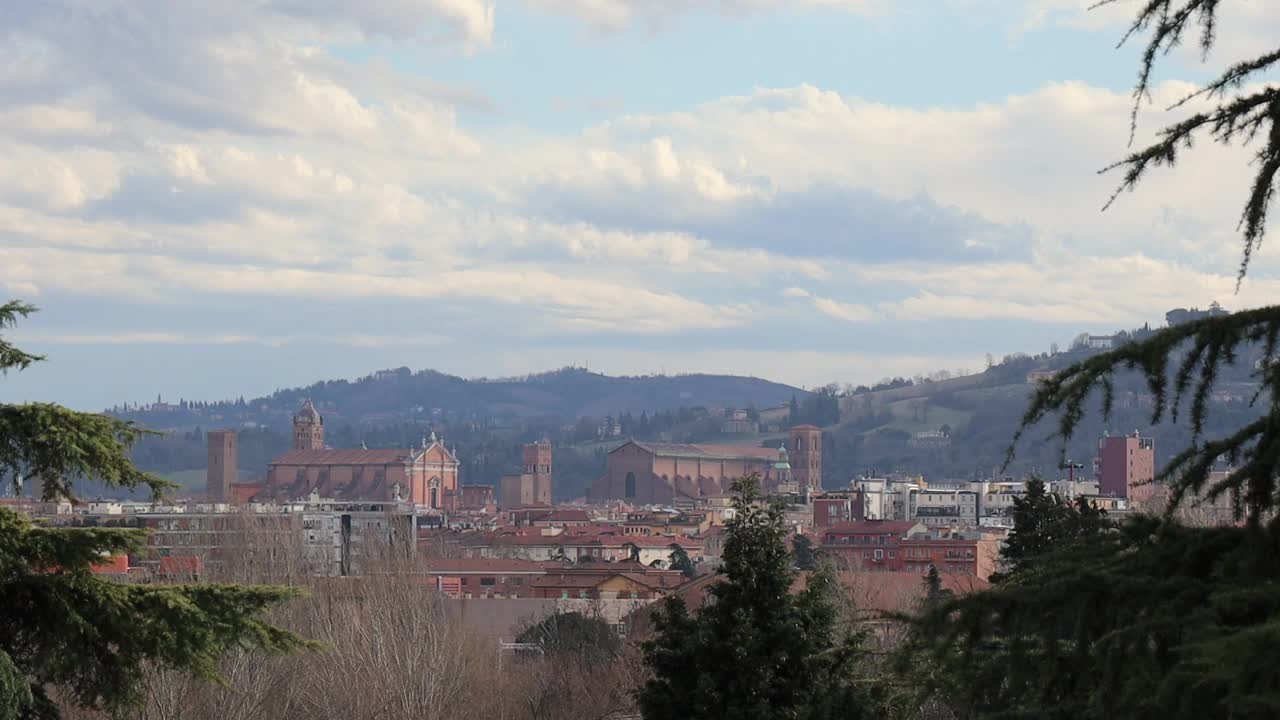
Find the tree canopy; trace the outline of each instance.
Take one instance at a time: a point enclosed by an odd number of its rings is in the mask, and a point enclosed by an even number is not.
[[[786,545],[782,506],[775,504],[760,508],[759,478],[751,477],[735,482],[735,515],[727,525],[720,578],[709,586],[706,603],[691,611],[678,594],[662,600],[654,615],[655,637],[644,644],[644,658],[653,675],[638,693],[638,703],[645,720],[703,719],[854,718],[865,716],[853,675],[855,665],[863,659],[859,636],[851,633],[838,622],[835,579],[829,570],[811,573],[802,592],[791,592],[798,576]]]
[[[1096,407],[1104,418],[1111,416],[1119,374],[1138,373],[1154,399],[1151,423],[1169,419],[1190,426],[1190,443],[1161,468],[1155,481],[1168,487],[1169,504],[1163,516],[1134,515],[1115,525],[1087,505],[1066,503],[1035,486],[1015,510],[1015,530],[1005,550],[1006,570],[991,590],[930,605],[917,619],[904,653],[917,666],[927,662],[943,669],[929,680],[960,716],[978,718],[1268,718],[1280,714],[1280,672],[1272,658],[1280,642],[1280,507],[1280,366],[1275,356],[1280,335],[1280,306],[1231,313],[1215,312],[1121,343],[1117,348],[1073,364],[1038,385],[1008,454],[1011,459],[1022,433],[1052,418],[1055,436],[1068,441]],[[1263,78],[1280,60],[1280,49],[1235,62],[1175,107],[1208,101],[1213,107],[1162,129],[1156,142],[1110,166],[1124,173],[1117,193],[1134,189],[1153,167],[1175,165],[1181,151],[1202,135],[1219,144],[1258,142],[1252,184],[1239,219],[1244,247],[1237,280],[1242,282],[1262,238],[1280,158],[1280,90]],[[1219,0],[1145,0],[1124,39],[1148,34],[1134,95],[1134,125],[1149,91],[1157,59],[1193,33],[1203,53],[1218,45]],[[1260,357],[1255,370],[1259,416],[1210,438],[1206,431],[1210,397],[1221,374],[1243,356]],[[1174,511],[1187,502],[1224,495],[1232,497],[1238,527],[1188,527],[1175,520]]]
[[[58,718],[60,701],[120,714],[141,703],[143,668],[149,664],[182,671],[206,679],[219,680],[217,661],[226,652],[243,648],[283,654],[309,645],[301,637],[268,623],[264,611],[296,594],[287,588],[204,584],[166,586],[116,583],[94,575],[91,568],[109,556],[141,552],[146,536],[139,530],[37,527],[21,514],[0,507],[0,697],[0,720],[22,717]],[[42,500],[75,499],[74,483],[88,479],[119,487],[146,487],[158,495],[168,484],[133,467],[128,450],[146,431],[128,422],[42,403],[21,404],[0,404],[0,481],[17,486],[21,477],[37,479]],[[19,350],[0,336],[0,371],[20,370],[44,358]],[[0,305],[0,330],[7,329],[36,310],[30,305],[15,301]]]

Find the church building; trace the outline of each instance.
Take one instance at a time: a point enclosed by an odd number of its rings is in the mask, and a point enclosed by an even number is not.
[[[621,499],[638,504],[667,504],[729,493],[734,480],[753,474],[760,475],[763,489],[769,492],[812,492],[821,490],[821,430],[813,426],[798,426],[790,430],[788,444],[775,448],[698,444],[682,444],[629,441],[608,453],[606,474],[591,484],[590,499],[596,501]]]
[[[389,501],[400,500],[413,503],[424,510],[446,511],[455,509],[458,502],[458,459],[433,432],[418,448],[332,449],[325,446],[323,418],[308,398],[293,419],[293,447],[269,464],[264,494],[282,500],[307,498],[314,493],[326,498],[356,501]]]

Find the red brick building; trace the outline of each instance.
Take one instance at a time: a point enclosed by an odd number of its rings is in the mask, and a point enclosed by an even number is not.
[[[823,552],[840,560],[840,566],[849,571],[888,571],[927,572],[931,565],[943,573],[987,577],[994,569],[995,547],[993,540],[987,540],[977,533],[929,532],[922,524],[909,521],[887,521],[870,520],[837,524],[821,530]]]
[[[531,505],[551,505],[553,501],[552,468],[552,444],[546,440],[524,445],[522,449],[522,473],[501,476],[499,490],[499,507],[503,509]]]
[[[800,425],[790,429],[789,434],[790,461],[792,478],[802,491],[819,492],[822,487],[822,430],[814,425]]]
[[[1142,437],[1135,431],[1131,436],[1108,436],[1100,439],[1098,456],[1095,461],[1095,472],[1101,494],[1127,498],[1139,502],[1149,499],[1156,492],[1152,482],[1155,476],[1154,439]]]
[[[619,499],[638,504],[669,504],[728,493],[734,480],[756,473],[760,476],[766,489],[790,481],[789,470],[786,477],[780,477],[777,465],[786,461],[786,452],[771,448],[699,444],[681,444],[628,441],[608,454],[606,474],[594,482],[590,489],[590,499],[596,502]]]
[[[420,448],[348,449],[331,449],[324,446],[323,419],[309,399],[294,419],[294,448],[269,463],[265,494],[283,500],[306,498],[312,494],[340,500],[386,502],[401,498],[429,510],[454,510],[461,499],[458,495],[458,459],[433,433],[424,439]]]
[[[211,430],[206,435],[208,451],[206,483],[206,497],[210,502],[221,503],[234,501],[233,485],[238,482],[238,450],[236,433],[231,430]]]
[[[428,562],[424,571],[438,590],[449,597],[460,598],[632,599],[653,600],[683,583],[686,578],[678,571],[652,568],[629,562],[603,563],[596,565],[567,566],[558,562],[539,562],[508,558],[492,559],[468,558],[464,559],[433,559]]]

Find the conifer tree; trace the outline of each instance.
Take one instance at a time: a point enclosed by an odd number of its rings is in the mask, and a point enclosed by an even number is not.
[[[91,567],[109,556],[141,551],[146,536],[139,530],[88,528],[41,528],[13,510],[0,508],[0,718],[55,718],[60,714],[55,699],[120,715],[139,704],[144,663],[180,670],[205,679],[218,680],[217,661],[226,650],[253,648],[272,653],[286,653],[307,645],[301,638],[266,621],[264,611],[295,594],[286,588],[204,584],[164,586],[114,583],[92,574]],[[133,466],[127,451],[145,432],[135,424],[102,415],[79,413],[50,403],[0,404],[0,482],[17,483],[20,476],[35,481],[43,500],[74,499],[74,483],[89,479],[112,487],[150,489],[155,495],[173,486]],[[21,350],[0,336],[0,373],[23,369],[44,358]],[[0,306],[0,330],[10,328],[37,308],[13,300]]]
[[[1155,480],[1168,486],[1170,502],[1164,517],[1136,516],[1113,528],[1086,517],[1082,506],[1066,513],[1098,531],[1050,538],[1039,531],[1058,527],[1054,522],[1026,524],[1011,569],[992,590],[942,603],[923,614],[912,633],[907,656],[924,657],[947,668],[934,679],[961,716],[979,718],[1273,718],[1280,712],[1280,674],[1273,657],[1280,640],[1280,429],[1280,364],[1276,357],[1280,326],[1280,305],[1228,314],[1217,314],[1155,332],[1075,364],[1037,386],[1018,435],[1046,419],[1056,418],[1055,433],[1068,440],[1095,402],[1110,416],[1117,373],[1138,372],[1155,398],[1152,423],[1167,419],[1189,423],[1194,440],[1162,467]],[[1162,129],[1157,141],[1111,166],[1124,174],[1117,192],[1133,190],[1153,167],[1172,166],[1194,139],[1256,145],[1252,184],[1239,219],[1244,247],[1237,281],[1242,282],[1262,239],[1280,159],[1280,89],[1265,80],[1280,60],[1278,49],[1233,64],[1177,105],[1207,101],[1215,106]],[[1205,54],[1218,43],[1219,0],[1144,0],[1125,38],[1148,33],[1135,94],[1133,122],[1149,91],[1157,59],[1192,34]],[[1222,369],[1250,346],[1262,349],[1258,369],[1260,418],[1219,437],[1204,437],[1210,395]],[[1234,498],[1239,528],[1189,528],[1176,523],[1171,512],[1191,497],[1215,498],[1225,493]],[[1221,477],[1210,472],[1223,464],[1232,468]]]
[[[668,547],[671,551],[668,567],[673,570],[678,570],[687,578],[693,578],[696,574],[695,566],[685,550],[677,543],[673,543]]]
[[[838,592],[830,569],[810,574],[803,592],[791,592],[797,577],[786,545],[782,506],[759,507],[759,480],[755,476],[735,482],[734,516],[727,525],[721,578],[709,587],[706,603],[691,612],[677,594],[664,599],[655,614],[656,637],[644,644],[644,658],[653,676],[638,693],[638,703],[645,720],[755,720],[877,717],[864,702],[853,675],[862,657],[860,638],[841,629],[831,593]]]
[[[800,570],[812,570],[816,568],[817,564],[817,554],[814,549],[812,541],[807,535],[801,534],[797,534],[792,541],[792,551],[795,567]]]

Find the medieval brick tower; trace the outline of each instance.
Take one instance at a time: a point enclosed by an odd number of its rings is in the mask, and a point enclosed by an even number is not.
[[[818,491],[822,490],[822,430],[814,425],[800,425],[790,429],[789,457],[792,478],[802,490]]]
[[[230,502],[232,498],[231,485],[238,480],[238,454],[236,433],[231,430],[215,430],[207,432],[208,456],[207,463],[206,496],[210,502]]]
[[[534,443],[525,444],[522,449],[522,465],[520,474],[510,474],[501,476],[498,497],[499,507],[506,509],[524,506],[552,504],[552,444],[545,439]]]
[[[538,504],[552,505],[552,446],[550,441],[544,439],[537,442],[524,445],[522,450],[523,464],[523,473],[532,477],[532,488],[533,502]]]
[[[323,419],[314,406],[311,400],[307,399],[301,409],[293,418],[293,450],[317,450],[324,449],[324,436]]]

